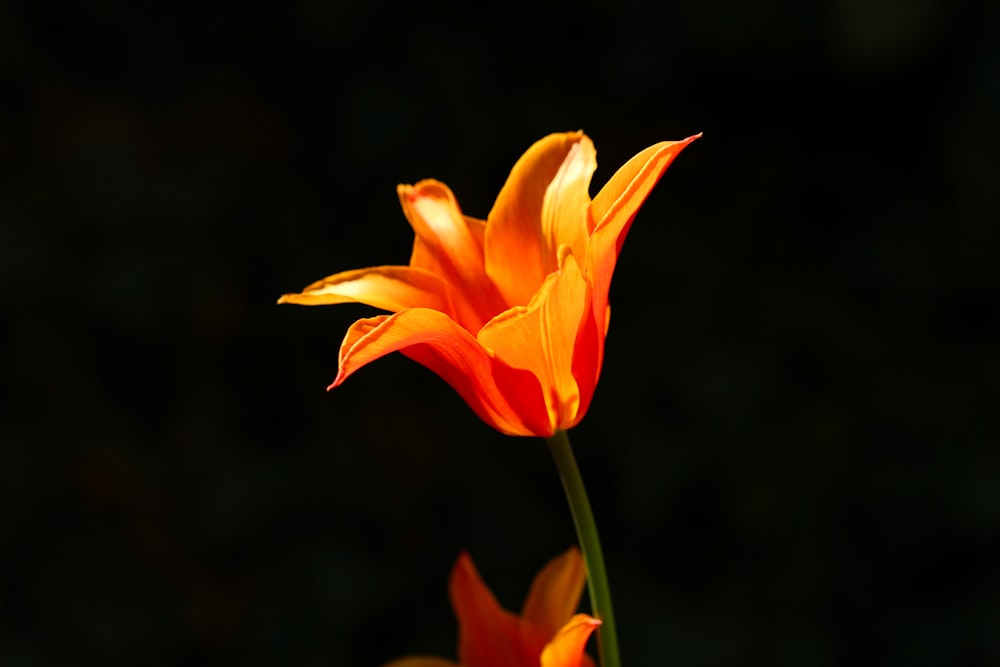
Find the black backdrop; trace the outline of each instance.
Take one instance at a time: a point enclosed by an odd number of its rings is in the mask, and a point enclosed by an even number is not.
[[[340,340],[350,322],[373,311],[359,306],[313,309],[274,306],[275,297],[337,270],[407,260],[412,237],[395,197],[394,185],[433,176],[450,184],[468,214],[485,216],[512,163],[534,140],[552,131],[585,129],[598,147],[595,190],[631,155],[656,141],[706,133],[674,163],[636,220],[616,273],[606,367],[590,414],[572,434],[603,532],[626,665],[994,665],[1000,658],[1000,461],[995,414],[998,372],[996,256],[1000,213],[1000,17],[993,3],[832,0],[811,3],[698,1],[505,5],[327,2],[177,4],[105,1],[4,10],[0,22],[0,284],[3,294],[0,448],[0,663],[7,665],[373,665],[410,652],[454,656],[455,627],[444,588],[458,550],[469,549],[504,605],[517,607],[535,570],[574,541],[568,514],[543,442],[492,433],[435,376],[397,354],[368,367],[329,395]]]

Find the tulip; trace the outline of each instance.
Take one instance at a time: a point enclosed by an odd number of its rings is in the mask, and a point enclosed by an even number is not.
[[[470,557],[466,553],[460,556],[453,569],[450,581],[450,597],[459,622],[458,663],[434,657],[407,657],[392,662],[384,667],[593,667],[593,661],[584,651],[588,638],[601,622],[585,614],[576,614],[584,583],[584,567],[580,553],[575,547],[552,560],[535,577],[520,616],[502,609],[493,595],[483,582]]]
[[[516,163],[485,221],[463,215],[450,188],[434,179],[397,187],[403,211],[416,235],[409,266],[381,266],[338,273],[307,286],[302,292],[281,296],[279,303],[314,305],[361,302],[392,313],[358,320],[350,327],[339,351],[339,371],[330,388],[340,385],[360,367],[396,350],[430,369],[451,385],[482,420],[507,435],[550,437],[577,424],[588,410],[601,370],[609,318],[608,291],[620,248],[639,208],[670,163],[699,134],[681,141],[659,143],[643,150],[621,167],[593,199],[589,196],[590,179],[596,167],[595,147],[583,132],[551,134],[535,143]]]

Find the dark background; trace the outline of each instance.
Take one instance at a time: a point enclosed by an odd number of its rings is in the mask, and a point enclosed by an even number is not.
[[[407,260],[413,236],[398,207],[394,185],[433,176],[451,185],[466,212],[484,218],[515,159],[547,132],[585,129],[598,147],[594,192],[633,154],[656,141],[706,133],[674,163],[636,220],[615,277],[606,367],[591,412],[572,435],[603,533],[626,665],[982,665],[1000,663],[1000,453],[995,413],[999,371],[997,258],[1000,203],[1000,5],[939,0],[703,1],[501,5],[293,1],[254,3],[103,2],[23,5],[0,14],[0,284],[3,294],[0,453],[0,662],[4,665],[373,665],[410,652],[454,656],[455,626],[446,596],[447,573],[460,549],[468,548],[505,606],[518,608],[533,572],[575,539],[556,475],[542,441],[505,438],[482,425],[443,382],[398,354],[369,366],[328,395],[340,341],[351,321],[374,312],[361,306],[309,309],[273,305],[277,296],[338,270]]]

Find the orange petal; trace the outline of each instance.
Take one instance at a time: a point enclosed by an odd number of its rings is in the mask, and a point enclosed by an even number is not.
[[[402,208],[416,235],[410,266],[427,270],[441,277],[448,285],[457,313],[456,320],[474,333],[492,317],[506,308],[496,288],[485,272],[483,247],[484,231],[482,221],[463,216],[453,194],[447,186],[435,180],[424,180],[413,186],[399,185],[398,192]]]
[[[591,202],[589,188],[592,175],[596,168],[596,152],[590,139],[583,134],[578,142],[571,146],[558,171],[546,191],[543,202],[542,215],[543,236],[546,240],[546,256],[548,263],[545,268],[546,275],[557,269],[555,262],[560,245],[569,245],[576,257],[584,259],[589,235],[587,208]]]
[[[661,142],[640,152],[619,169],[595,197],[590,207],[590,222],[593,226],[585,263],[587,276],[594,290],[593,306],[599,329],[604,329],[607,321],[607,295],[616,261],[626,234],[639,208],[664,172],[681,150],[702,135],[698,134],[678,142]]]
[[[463,552],[453,570],[450,582],[450,597],[460,624],[458,654],[459,662],[466,667],[505,667],[522,664],[523,658],[518,639],[518,619],[512,614],[503,610],[491,592],[482,581],[470,557]]]
[[[414,657],[407,657],[394,660],[382,666],[384,667],[463,667],[454,662],[440,658],[416,656]]]
[[[590,662],[588,657],[584,653],[587,641],[595,629],[602,623],[598,620],[585,614],[577,614],[567,623],[544,649],[541,656],[541,667],[579,667]]]
[[[551,435],[548,416],[537,379],[529,372],[513,368],[491,354],[466,330],[442,312],[417,307],[391,315],[359,320],[351,326],[341,346],[339,372],[330,388],[338,386],[360,367],[393,351],[399,351],[432,370],[449,383],[482,419],[501,432],[511,435]]]
[[[325,305],[354,302],[359,302],[393,312],[412,307],[425,307],[450,313],[444,282],[437,276],[424,270],[401,266],[382,266],[341,272],[311,284],[300,293],[283,295],[277,302],[304,305]]]
[[[589,307],[587,285],[569,247],[564,245],[560,253],[562,268],[557,272],[549,275],[528,306],[514,308],[495,318],[481,330],[478,336],[479,341],[511,366],[530,371],[536,375],[541,384],[550,424],[549,435],[557,428],[568,428],[577,422],[580,394],[572,371],[573,359],[578,328]]]
[[[463,216],[471,234],[481,248],[485,248],[485,237],[486,221],[466,215]]]
[[[510,306],[527,305],[555,265],[555,259],[543,229],[542,216],[546,194],[570,152],[583,136],[582,132],[551,134],[533,144],[514,166],[488,217],[485,240],[485,270]]]
[[[586,578],[584,562],[577,547],[572,547],[563,554],[550,561],[536,576],[532,583],[530,591],[522,609],[522,617],[524,622],[535,628],[548,640],[555,636],[578,608]]]
[[[551,368],[544,356],[540,342],[541,332],[541,300],[537,299],[530,305],[513,308],[496,317],[481,330],[477,337],[480,343],[493,351],[494,355],[512,367],[520,369],[533,375],[540,384],[540,396],[545,413],[546,432],[542,437],[550,437],[555,430],[556,411],[553,405],[553,384]],[[539,296],[543,296],[550,292],[557,276],[554,273],[539,291]]]
[[[609,311],[607,306],[601,319],[596,317],[592,307],[585,313],[578,330],[572,368],[572,374],[576,380],[580,399],[574,424],[569,424],[563,428],[572,427],[581,420],[588,410],[594,394],[602,366]],[[593,300],[593,289],[588,299]]]
[[[575,425],[582,416],[579,410],[581,402],[580,389],[573,371],[574,357],[578,352],[577,340],[582,320],[590,311],[590,289],[576,260],[568,246],[561,246],[559,253],[559,273],[551,293],[542,308],[542,347],[551,366],[555,393],[558,401],[555,425],[559,428],[569,428]]]
[[[482,246],[477,241],[476,235],[471,232],[452,192],[445,184],[435,180],[428,179],[419,182],[415,185],[398,185],[397,190],[404,213],[415,232],[435,261],[453,268],[460,275],[469,277],[483,270]]]

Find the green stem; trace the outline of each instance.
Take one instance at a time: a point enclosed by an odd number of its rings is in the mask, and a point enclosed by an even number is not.
[[[602,667],[620,667],[617,636],[607,576],[597,528],[581,475],[565,430],[559,430],[546,440],[555,461],[567,498],[577,533],[585,565],[593,615],[603,622],[598,630],[598,651]]]

